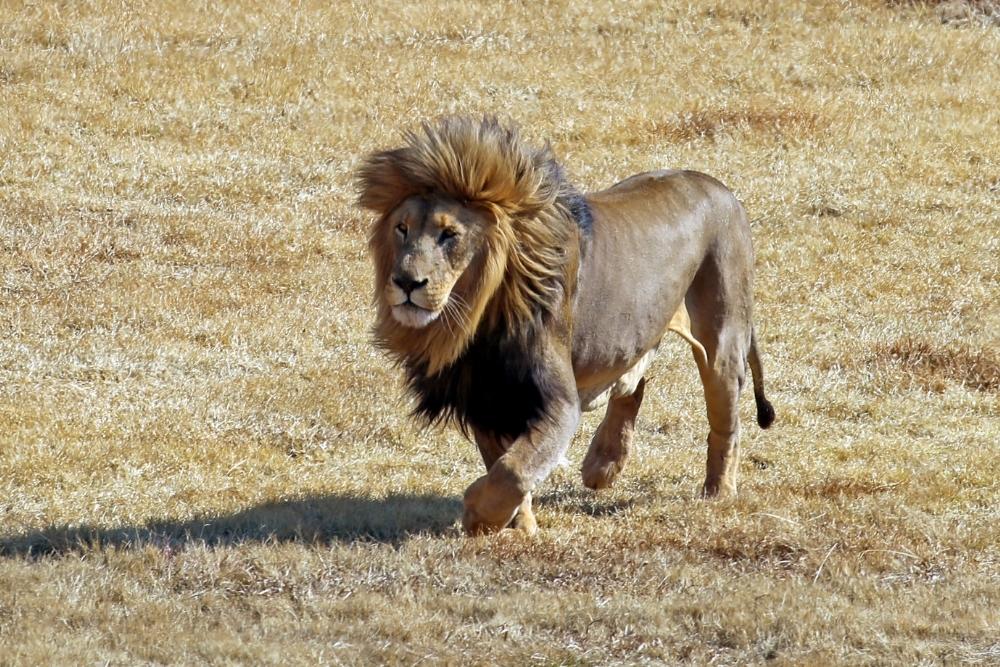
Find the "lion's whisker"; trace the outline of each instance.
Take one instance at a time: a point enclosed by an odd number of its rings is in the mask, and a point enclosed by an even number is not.
[[[471,309],[464,301],[459,300],[455,305],[455,309],[456,317],[460,322],[463,328],[467,327],[470,319]]]
[[[454,330],[448,317],[452,314],[450,308],[451,304],[448,302],[446,302],[441,312],[441,318],[448,330],[450,335],[454,336]]]
[[[472,309],[464,299],[464,298],[459,295],[452,293],[449,298],[448,303],[454,305],[456,309],[463,317],[467,317]]]
[[[459,296],[457,298],[449,302],[454,308],[456,313],[464,316],[469,313],[469,307]]]

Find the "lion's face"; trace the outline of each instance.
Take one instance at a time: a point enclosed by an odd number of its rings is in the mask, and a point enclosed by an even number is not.
[[[574,191],[566,182],[549,147],[535,150],[522,143],[517,132],[492,120],[450,119],[407,134],[405,147],[369,154],[358,168],[359,204],[379,215],[370,229],[369,248],[373,260],[377,309],[373,338],[411,372],[431,377],[457,360],[480,332],[525,334],[564,304],[568,277],[575,276],[579,228],[569,209]]]
[[[438,196],[424,197],[413,196],[405,200],[383,221],[382,237],[392,252],[391,268],[382,287],[381,295],[395,320],[407,328],[422,329],[443,315],[443,321],[461,321],[468,315],[470,290],[475,289],[474,278],[461,280],[477,257],[481,255],[489,222],[489,215],[486,211],[463,205],[452,199]]]

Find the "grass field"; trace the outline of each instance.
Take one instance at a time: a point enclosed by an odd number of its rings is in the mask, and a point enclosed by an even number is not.
[[[993,2],[777,2],[579,3],[230,3],[6,2],[0,14],[0,664],[254,663],[551,664],[668,663],[883,664],[1000,663],[1000,16]],[[596,190],[639,170],[682,166],[712,173],[743,198],[753,223],[757,255],[757,318],[776,426],[760,432],[746,395],[740,496],[720,503],[699,501],[707,429],[697,372],[683,341],[670,339],[653,369],[637,433],[639,451],[614,489],[596,494],[582,487],[577,469],[600,414],[589,414],[562,467],[535,494],[540,534],[467,539],[460,533],[461,493],[482,472],[476,447],[452,430],[422,429],[409,418],[398,375],[371,343],[371,272],[365,246],[369,216],[354,206],[351,173],[363,153],[397,144],[402,129],[447,112],[498,113],[519,123],[534,142],[549,139],[580,186]]]

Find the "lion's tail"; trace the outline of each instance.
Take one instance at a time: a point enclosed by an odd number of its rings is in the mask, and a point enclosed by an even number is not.
[[[775,412],[773,406],[767,399],[764,392],[764,381],[763,370],[758,350],[755,329],[751,327],[751,335],[748,361],[752,375],[754,395],[757,412],[757,422],[761,428],[766,429],[772,424],[775,418]]]

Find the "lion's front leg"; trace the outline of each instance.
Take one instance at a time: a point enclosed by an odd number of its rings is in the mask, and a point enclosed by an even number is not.
[[[538,530],[531,507],[531,493],[537,484],[546,478],[566,449],[578,424],[580,411],[575,395],[569,399],[562,399],[526,434],[516,439],[502,456],[489,468],[489,472],[475,481],[465,492],[464,503],[463,525],[469,536],[495,532],[510,524],[530,534]]]
[[[511,522],[520,505],[530,494],[524,483],[524,475],[510,467],[509,462],[499,460],[487,474],[479,478],[469,486],[464,495],[463,527],[468,535],[476,535],[494,532],[503,528]]]
[[[502,439],[480,429],[473,428],[474,438],[488,472],[505,452],[509,444]],[[523,531],[529,535],[533,535],[537,530],[537,525],[531,508],[531,494],[528,493],[517,509],[515,514],[506,527]]]

